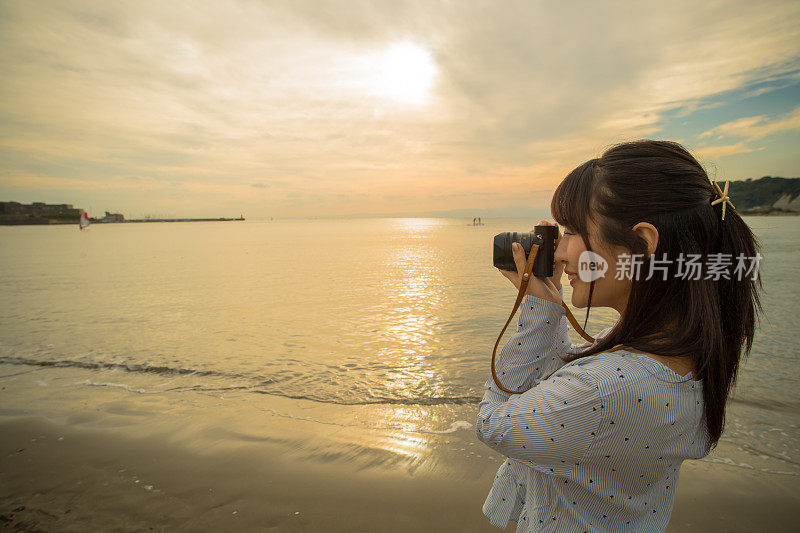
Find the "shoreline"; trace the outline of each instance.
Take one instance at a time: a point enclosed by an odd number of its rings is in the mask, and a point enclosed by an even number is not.
[[[120,370],[91,370],[73,367],[22,367],[5,363],[0,390],[0,522],[5,527],[25,531],[149,530],[224,530],[365,532],[454,531],[486,533],[498,531],[482,513],[482,506],[504,457],[479,442],[473,428],[476,404],[418,405],[376,404],[346,405],[252,393],[226,382],[200,380],[194,375],[133,374]],[[735,416],[719,446],[706,459],[683,462],[668,532],[710,533],[788,530],[800,519],[800,478],[792,458],[774,456],[784,447],[765,432],[766,446],[755,455],[743,452]],[[770,425],[770,418],[753,406],[741,405],[736,408],[751,410]]]
[[[246,434],[234,420],[229,431],[214,425],[201,429],[190,428],[191,415],[173,417],[170,424],[149,424],[127,405],[113,402],[114,417],[93,414],[88,407],[61,421],[4,409],[0,417],[0,520],[5,527],[23,531],[46,530],[73,531],[100,530],[225,530],[365,532],[450,531],[497,532],[480,511],[502,457],[498,455],[480,463],[459,453],[448,455],[446,450],[466,449],[476,439],[472,430],[433,436],[431,449],[441,460],[440,466],[415,469],[388,457],[374,457],[367,464],[345,456],[334,446],[327,444],[328,454],[296,452],[313,448],[314,432],[293,431],[310,418],[266,424],[279,427],[278,436],[267,436],[254,429]],[[717,532],[790,530],[799,519],[800,483],[797,476],[767,474],[739,466],[702,461],[686,461],[682,468],[668,532]],[[378,417],[381,409],[369,408],[359,414]],[[480,453],[491,452],[478,442],[474,449]],[[512,521],[506,531],[516,529]]]

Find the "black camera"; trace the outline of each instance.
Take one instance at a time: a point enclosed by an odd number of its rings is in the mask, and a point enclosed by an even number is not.
[[[522,245],[527,260],[533,244],[537,244],[539,248],[533,266],[532,275],[539,277],[551,277],[554,273],[555,242],[558,237],[558,226],[543,225],[534,227],[534,233],[504,232],[494,236],[493,263],[496,268],[509,271],[518,271],[513,256],[512,243],[517,242]]]

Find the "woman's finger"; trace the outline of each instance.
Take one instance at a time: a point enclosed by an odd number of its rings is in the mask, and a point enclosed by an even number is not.
[[[516,243],[512,246],[514,247],[513,254],[518,273],[520,277],[524,274],[525,268],[527,261],[526,255],[524,250],[521,244]]]

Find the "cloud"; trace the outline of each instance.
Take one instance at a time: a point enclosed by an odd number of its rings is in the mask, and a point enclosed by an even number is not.
[[[744,117],[724,123],[701,133],[697,138],[706,140],[700,142],[692,151],[702,160],[712,160],[732,155],[743,154],[764,150],[765,146],[757,147],[753,146],[753,143],[768,136],[791,131],[800,131],[800,106],[779,117],[772,119],[766,115]],[[718,141],[727,139],[740,139],[736,142],[730,142],[713,145],[706,145],[710,140]]]
[[[719,125],[700,134],[699,138],[715,137],[720,138],[727,136],[744,138],[748,141],[754,141],[773,134],[791,131],[800,131],[800,106],[774,120],[765,115],[745,117]]]
[[[693,150],[694,155],[700,160],[712,160],[731,155],[752,152],[754,149],[746,145],[745,141],[733,144],[698,147]]]
[[[145,212],[136,195],[119,193],[136,184],[119,178],[137,176],[141,190],[182,190],[186,197],[179,207],[192,217],[217,214],[197,211],[224,202],[264,214],[337,214],[346,211],[394,212],[478,204],[496,208],[517,203],[520,190],[552,190],[565,173],[614,142],[657,134],[664,112],[702,109],[709,97],[766,80],[784,80],[800,68],[796,45],[799,4],[794,2],[671,3],[667,5],[609,2],[574,5],[546,2],[331,1],[253,2],[74,2],[0,3],[0,159],[8,177],[0,176],[0,186],[35,193],[42,188],[71,188],[80,202],[80,190],[122,203],[127,210]],[[393,98],[376,73],[375,59],[395,43],[411,41],[429,50],[437,69],[428,103],[414,106]],[[729,134],[751,128],[762,131],[777,127],[760,122],[730,127]],[[530,200],[545,207],[550,198],[538,193]],[[732,141],[716,151],[747,149]],[[355,200],[343,205],[340,194]]]

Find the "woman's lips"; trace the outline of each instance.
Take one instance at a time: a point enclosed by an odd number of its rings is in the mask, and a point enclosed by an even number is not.
[[[578,279],[577,273],[569,271],[565,269],[564,272],[568,274],[569,282],[571,286],[574,286],[575,281]]]

